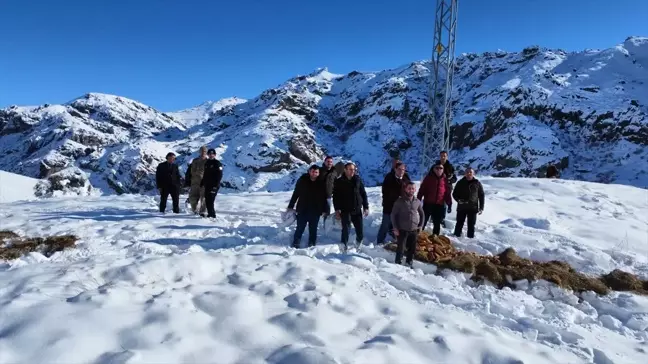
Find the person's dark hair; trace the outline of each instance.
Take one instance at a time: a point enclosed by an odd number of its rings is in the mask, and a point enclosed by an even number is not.
[[[215,149],[211,148],[207,151],[207,154],[216,154],[216,153]]]
[[[558,171],[557,167],[553,165],[549,165],[546,172],[546,178],[549,178],[558,177]]]
[[[404,186],[415,185],[415,183],[411,181],[407,181],[409,182],[406,182]]]
[[[345,170],[348,166],[354,165],[352,166],[355,166],[355,163],[351,162],[347,162],[344,166]]]
[[[327,155],[324,160],[327,161],[325,160],[331,159],[332,161],[333,157],[329,155]]]
[[[319,170],[319,166],[318,166],[314,164],[310,166],[309,169],[310,170]]]
[[[172,156],[175,157],[175,153],[171,152],[167,153],[166,157],[167,159]]]
[[[446,154],[447,156],[448,152],[444,150],[439,153],[441,154]]]
[[[399,161],[399,162],[396,163],[394,167],[394,169],[397,169],[401,166],[405,164],[403,163]]]

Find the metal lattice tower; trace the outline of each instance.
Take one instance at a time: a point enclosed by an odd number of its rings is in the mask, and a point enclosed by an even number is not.
[[[455,36],[457,21],[457,14],[458,0],[437,0],[435,16],[435,24],[433,50],[431,63],[432,67],[430,74],[430,85],[428,91],[428,113],[425,119],[425,131],[423,145],[423,151],[421,163],[421,171],[424,176],[432,165],[438,158],[441,151],[450,149],[450,132],[452,101],[453,76],[454,72]]]

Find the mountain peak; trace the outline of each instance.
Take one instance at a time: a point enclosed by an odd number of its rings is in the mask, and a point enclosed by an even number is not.
[[[94,92],[90,92],[67,103],[69,105],[76,103],[81,103],[104,104],[113,104],[117,103],[122,104],[135,104],[144,106],[144,104],[140,102],[122,96],[111,94],[102,93]]]
[[[626,46],[630,45],[635,47],[639,47],[648,46],[648,37],[634,36],[630,36],[625,40],[623,44]]]
[[[338,74],[330,73],[328,67],[319,67],[312,72],[307,76],[309,78],[316,79],[331,80],[344,75]]]

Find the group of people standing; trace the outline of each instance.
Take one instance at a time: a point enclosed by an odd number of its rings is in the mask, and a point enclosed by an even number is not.
[[[484,192],[482,184],[474,177],[474,170],[470,167],[466,169],[464,177],[458,183],[454,168],[448,159],[447,151],[441,151],[440,157],[425,176],[415,197],[416,188],[414,183],[406,172],[406,166],[399,161],[395,161],[394,167],[391,172],[387,174],[382,184],[383,208],[383,216],[377,239],[377,244],[383,245],[387,235],[391,230],[391,235],[396,238],[398,246],[395,260],[397,264],[401,264],[402,258],[406,251],[406,264],[411,266],[416,248],[416,239],[419,232],[423,230],[431,219],[434,235],[439,235],[442,226],[446,227],[445,221],[446,213],[452,213],[453,198],[458,204],[454,235],[460,237],[467,218],[467,237],[473,238],[477,214],[481,214],[484,208]]]
[[[440,157],[423,180],[417,194],[415,184],[408,175],[405,164],[398,160],[394,160],[391,171],[385,176],[382,185],[382,219],[377,238],[377,245],[383,245],[389,234],[397,241],[399,248],[396,255],[396,263],[400,264],[406,247],[407,251],[406,262],[411,265],[416,244],[417,235],[431,219],[433,225],[433,234],[439,235],[442,226],[445,227],[446,214],[452,212],[453,198],[457,203],[457,220],[454,231],[455,236],[460,237],[467,219],[467,236],[473,239],[477,214],[482,214],[484,207],[484,192],[482,184],[474,177],[474,169],[468,168],[465,172],[465,176],[457,182],[454,168],[448,159],[448,152],[442,151]],[[345,165],[343,173],[339,176],[333,166],[333,159],[329,155],[322,166],[312,165],[306,173],[298,179],[288,206],[288,211],[295,211],[297,215],[297,224],[292,244],[296,248],[300,247],[300,242],[307,224],[309,228],[308,246],[316,245],[318,223],[322,216],[325,220],[331,215],[331,206],[342,227],[341,242],[347,249],[350,229],[352,224],[356,233],[356,244],[361,245],[363,238],[363,218],[369,214],[369,206],[364,184],[358,175],[355,164],[350,162]]]
[[[179,196],[183,186],[189,187],[189,202],[193,213],[202,217],[215,217],[215,210],[214,205],[216,196],[218,193],[223,174],[223,165],[216,157],[216,153],[215,149],[209,149],[205,146],[200,147],[200,154],[197,158],[193,159],[186,172],[184,179],[181,176],[178,165],[175,163],[176,155],[171,152],[166,155],[166,161],[159,164],[156,171],[156,184],[161,196],[159,209],[163,214],[166,210],[166,206],[169,195],[171,195],[173,204],[172,209],[174,213],[180,213],[179,202]]]
[[[391,171],[385,176],[381,187],[382,195],[382,219],[377,238],[377,245],[383,245],[388,235],[392,236],[399,244],[395,262],[400,264],[406,251],[406,263],[411,266],[416,246],[417,235],[432,220],[433,234],[438,235],[445,224],[446,213],[452,213],[453,199],[458,203],[454,235],[460,237],[467,219],[467,236],[473,239],[477,214],[482,214],[484,207],[484,192],[482,184],[476,179],[472,168],[467,168],[464,177],[457,182],[454,168],[448,159],[448,152],[442,151],[439,158],[424,178],[417,194],[415,184],[407,173],[405,164],[394,159]],[[335,168],[332,156],[327,156],[322,166],[312,165],[305,174],[298,178],[286,212],[295,212],[297,224],[291,245],[298,249],[307,225],[309,229],[308,246],[316,246],[319,221],[323,218],[325,226],[331,215],[341,222],[341,243],[347,250],[351,225],[355,231],[356,246],[361,246],[364,236],[363,218],[369,215],[369,203],[363,181],[357,174],[357,166],[351,162],[345,164],[341,173]],[[223,165],[216,157],[215,150],[202,146],[198,157],[192,160],[183,179],[180,174],[174,153],[168,153],[165,162],[159,164],[156,173],[156,184],[161,196],[159,209],[165,213],[168,196],[172,197],[174,213],[179,213],[179,197],[182,186],[189,187],[189,202],[193,213],[205,217],[215,217],[214,201],[219,190],[223,174]]]

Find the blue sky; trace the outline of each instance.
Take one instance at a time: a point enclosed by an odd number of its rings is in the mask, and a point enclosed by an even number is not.
[[[251,98],[297,74],[306,74],[319,67],[329,67],[330,72],[370,71],[391,68],[430,57],[435,0],[352,1],[276,0],[197,1],[145,0],[39,0],[0,0],[0,106],[63,103],[88,92],[110,93],[132,98],[164,111],[173,111],[229,96]],[[648,0],[460,0],[458,18],[457,52],[480,52],[499,49],[516,51],[533,44],[569,50],[612,47],[631,35],[648,36]]]

